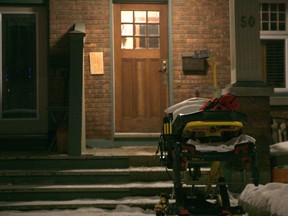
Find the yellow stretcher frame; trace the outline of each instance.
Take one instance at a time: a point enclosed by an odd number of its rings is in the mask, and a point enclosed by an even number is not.
[[[194,132],[199,134],[202,133],[204,137],[205,135],[206,137],[213,136],[221,136],[222,132],[234,132],[238,131],[243,127],[243,123],[239,121],[191,121],[186,124],[184,128],[182,133],[182,137],[188,137]]]

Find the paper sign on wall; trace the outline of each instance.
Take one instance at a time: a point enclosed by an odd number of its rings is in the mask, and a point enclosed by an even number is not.
[[[103,52],[91,52],[89,53],[90,63],[90,73],[93,74],[104,74],[103,56]]]

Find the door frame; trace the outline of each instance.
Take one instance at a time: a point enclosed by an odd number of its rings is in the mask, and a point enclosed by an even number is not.
[[[171,5],[171,1],[167,0],[139,0],[111,0],[110,5],[110,18],[111,22],[110,25],[110,29],[112,33],[110,36],[111,52],[111,77],[112,91],[111,95],[112,103],[112,136],[117,139],[118,138],[159,138],[160,130],[159,128],[159,133],[117,133],[115,129],[115,73],[115,62],[114,57],[115,53],[114,46],[114,3],[117,4],[121,3],[126,4],[130,4],[128,3],[135,4],[140,3],[153,4],[167,4],[167,39],[168,41],[167,46],[168,54],[167,52],[168,68],[168,105],[170,106],[174,103],[173,90],[173,74],[171,69],[173,68],[172,57],[172,21],[171,10],[172,12]]]

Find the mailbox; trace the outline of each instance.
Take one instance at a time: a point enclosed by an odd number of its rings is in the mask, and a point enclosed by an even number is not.
[[[209,56],[207,50],[203,50],[201,51],[195,51],[190,53],[186,53],[182,55],[182,69],[184,73],[193,73],[198,74],[205,73],[207,69],[207,65],[206,60]]]

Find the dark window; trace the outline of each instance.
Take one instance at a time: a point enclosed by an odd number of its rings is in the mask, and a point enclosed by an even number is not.
[[[263,58],[263,63],[264,71],[265,71],[264,75],[266,79],[266,82],[272,85],[277,88],[285,88],[285,40],[261,40],[262,48],[262,49],[264,53]]]
[[[263,3],[261,4],[260,5],[260,23],[261,31],[286,31],[286,4],[282,3]]]
[[[36,85],[37,81],[36,62],[36,14],[2,14],[2,119],[13,118],[37,118],[37,102]]]

